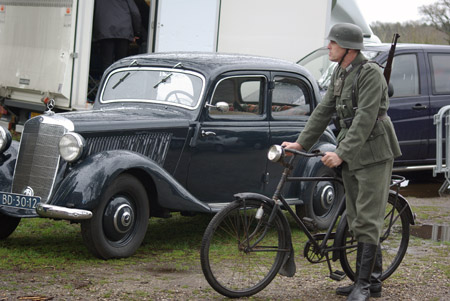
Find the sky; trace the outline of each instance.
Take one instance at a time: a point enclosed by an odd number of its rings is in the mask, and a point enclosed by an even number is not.
[[[439,0],[378,0],[374,1],[368,0],[356,0],[357,3],[368,24],[378,21],[386,23],[387,22],[392,23],[410,21],[420,21],[422,17],[418,11],[418,7],[435,3]]]

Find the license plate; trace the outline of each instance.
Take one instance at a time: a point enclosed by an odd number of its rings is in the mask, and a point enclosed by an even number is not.
[[[16,208],[35,209],[37,204],[41,201],[41,198],[37,196],[29,196],[11,193],[8,193],[0,192],[0,206],[4,206]]]

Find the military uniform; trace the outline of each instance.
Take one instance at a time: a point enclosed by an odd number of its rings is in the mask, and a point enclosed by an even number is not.
[[[377,64],[368,62],[364,55],[360,53],[345,70],[339,66],[334,71],[329,88],[323,100],[313,112],[303,132],[299,135],[297,142],[307,150],[311,148],[330,122],[334,112],[340,118],[341,129],[337,138],[338,142],[336,153],[343,161],[342,168],[342,173],[346,194],[347,216],[350,228],[357,241],[376,245],[379,241],[389,189],[393,162],[394,158],[401,155],[399,146],[391,120],[386,114],[389,104],[387,85],[380,68]],[[352,90],[355,86],[356,110],[352,103]]]

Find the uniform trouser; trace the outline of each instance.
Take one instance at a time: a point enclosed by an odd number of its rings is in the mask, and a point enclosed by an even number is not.
[[[347,219],[350,231],[358,242],[373,244],[378,245],[384,221],[385,209],[388,198],[393,164],[393,160],[389,160],[379,163],[364,167],[365,168],[349,171],[347,163],[343,163],[342,174],[346,195],[346,201]]]

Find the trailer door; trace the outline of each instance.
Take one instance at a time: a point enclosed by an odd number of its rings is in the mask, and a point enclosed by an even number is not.
[[[64,109],[73,109],[72,98],[73,89],[79,89],[80,85],[86,89],[88,72],[90,42],[91,38],[92,8],[83,12],[77,12],[80,6],[85,7],[85,4],[78,4],[78,0],[24,0],[0,1],[0,60],[2,64],[2,70],[0,74],[0,85],[6,93],[5,106],[19,107],[40,112],[45,108],[41,100],[46,96],[55,98],[57,107]],[[82,25],[76,17],[80,13],[91,18],[86,26],[90,29],[76,40],[77,25]],[[75,82],[75,88],[73,78],[81,72],[85,72],[86,76],[84,82],[80,84],[79,77]],[[74,70],[74,63],[81,59],[86,63],[84,69],[78,65]],[[80,44],[84,44],[87,51],[80,52]],[[81,101],[86,104],[86,97]]]
[[[155,36],[154,52],[175,51],[215,51],[216,47],[217,29],[219,4],[219,0],[159,0],[158,2]]]

